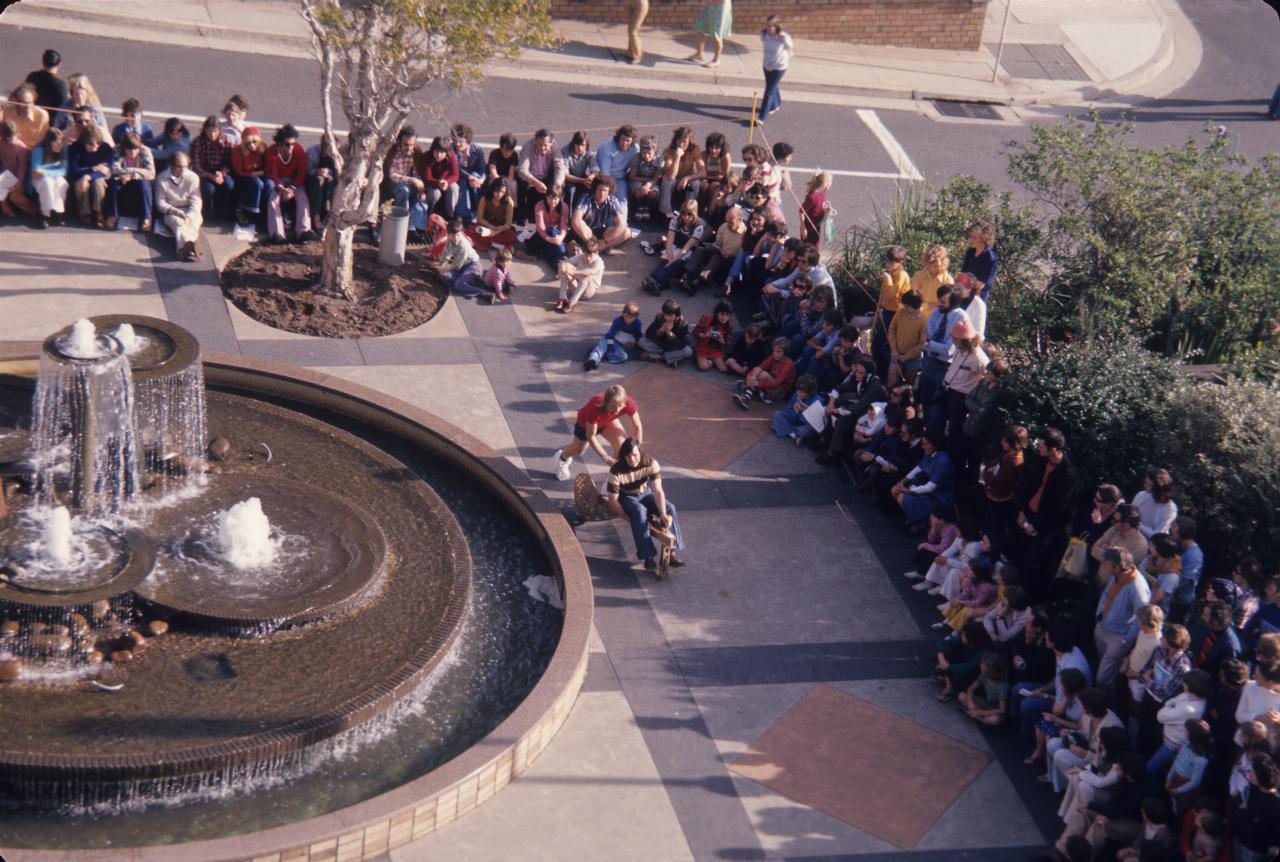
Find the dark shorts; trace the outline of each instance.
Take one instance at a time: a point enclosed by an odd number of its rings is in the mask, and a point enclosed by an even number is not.
[[[588,441],[587,431],[585,427],[579,424],[575,423],[573,432],[575,438],[584,442]]]

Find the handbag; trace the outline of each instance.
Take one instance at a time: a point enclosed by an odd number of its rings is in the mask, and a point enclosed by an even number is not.
[[[1088,573],[1088,553],[1087,546],[1083,538],[1079,536],[1071,538],[1060,562],[1057,573],[1059,577],[1083,578]]]

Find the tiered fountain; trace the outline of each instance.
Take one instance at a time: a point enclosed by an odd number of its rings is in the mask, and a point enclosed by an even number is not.
[[[350,826],[353,810],[378,814],[377,801],[395,798],[387,817],[403,807],[405,787],[416,787],[414,807],[460,783],[441,764],[480,771],[500,762],[501,748],[468,749],[502,724],[508,747],[526,731],[508,727],[518,716],[541,741],[550,708],[558,726],[582,676],[590,605],[585,566],[551,505],[496,478],[518,478],[494,452],[483,466],[447,439],[466,435],[373,393],[328,387],[282,368],[225,360],[205,365],[190,334],[162,320],[119,316],[80,321],[45,340],[32,399],[24,363],[0,356],[0,555],[0,796],[0,847],[66,847],[216,838],[338,811],[306,822],[308,836]],[[568,616],[529,598],[521,582],[550,573],[561,584]],[[181,858],[197,858],[218,839],[186,845]],[[549,694],[539,682],[550,663],[558,687]],[[68,833],[66,818],[94,816]],[[465,438],[466,451],[487,451]]]

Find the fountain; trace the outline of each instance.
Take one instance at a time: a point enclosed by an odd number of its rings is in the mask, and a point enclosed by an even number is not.
[[[236,358],[202,362],[195,340],[176,326],[149,318],[110,316],[79,322],[46,340],[32,399],[29,360],[0,350],[0,478],[19,475],[7,518],[0,509],[0,685],[0,830],[5,846],[57,850],[181,841],[186,850],[130,848],[130,859],[248,858],[365,828],[386,833],[393,818],[414,824],[427,808],[470,792],[473,805],[522,771],[564,719],[584,672],[590,601],[585,565],[561,516],[499,456],[451,427],[375,393]],[[523,589],[526,580],[551,576],[559,586],[563,611]],[[207,445],[206,424],[220,436]]]

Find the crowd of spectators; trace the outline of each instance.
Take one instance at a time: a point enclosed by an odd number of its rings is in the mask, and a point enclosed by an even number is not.
[[[975,219],[956,275],[943,236],[914,259],[901,245],[887,248],[878,290],[843,274],[838,284],[820,254],[831,176],[819,171],[799,193],[791,187],[788,144],[746,144],[737,170],[726,135],[712,131],[699,145],[688,126],[675,129],[666,148],[626,124],[596,148],[582,130],[561,147],[545,128],[523,142],[508,133],[486,154],[461,122],[423,148],[413,127],[403,127],[383,163],[383,199],[408,211],[413,241],[426,244],[445,281],[461,295],[506,300],[516,288],[508,269],[513,255],[544,262],[561,280],[556,311],[567,314],[599,290],[603,261],[657,220],[663,240],[640,246],[658,260],[638,286],[653,296],[710,289],[719,302],[692,325],[670,295],[647,326],[631,301],[584,358],[585,370],[638,357],[675,366],[693,357],[697,368],[738,378],[733,403],[743,411],[769,404],[776,436],[815,450],[818,462],[847,469],[858,489],[917,539],[915,565],[905,575],[916,591],[937,599],[936,694],[981,724],[1026,737],[1026,765],[1060,800],[1063,829],[1054,852],[1071,860],[1272,859],[1280,847],[1280,772],[1275,759],[1280,706],[1280,577],[1243,557],[1228,578],[1207,571],[1195,520],[1179,513],[1173,476],[1152,466],[1141,489],[1101,484],[1082,497],[1069,443],[1059,430],[997,423],[993,404],[1011,366],[984,337],[999,264],[993,225]],[[193,138],[176,117],[154,131],[137,99],[127,99],[111,129],[87,75],[60,76],[58,52],[46,51],[41,68],[11,94],[0,122],[0,211],[34,218],[40,227],[64,221],[67,207],[84,223],[109,228],[128,215],[145,231],[159,221],[176,237],[180,254],[193,257],[202,220],[228,220],[278,241],[311,239],[330,207],[337,176],[334,155],[319,143],[304,151],[291,124],[275,129],[270,146],[247,120],[248,102],[233,95]],[[1213,559],[1231,562],[1232,548],[1216,548]]]

